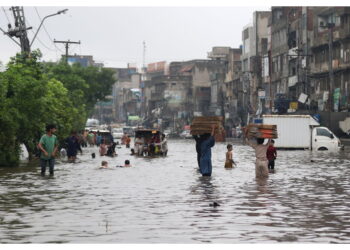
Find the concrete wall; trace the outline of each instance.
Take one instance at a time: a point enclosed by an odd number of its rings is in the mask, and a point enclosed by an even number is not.
[[[210,75],[207,67],[204,68],[196,66],[194,66],[193,71],[194,72],[193,77],[193,87],[210,87],[211,83],[210,79]]]

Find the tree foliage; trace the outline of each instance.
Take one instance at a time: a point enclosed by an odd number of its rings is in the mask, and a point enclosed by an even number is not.
[[[5,71],[0,73],[0,165],[13,165],[18,162],[19,154],[19,144],[25,143],[30,154],[34,152],[39,139],[44,132],[45,125],[49,123],[56,124],[58,138],[63,139],[67,137],[71,130],[80,130],[84,127],[88,114],[93,108],[98,99],[103,99],[105,95],[110,94],[113,82],[114,84],[113,72],[105,69],[99,69],[92,67],[85,68],[78,65],[71,66],[63,62],[57,64],[51,63],[43,63],[39,61],[41,56],[40,51],[34,51],[25,59],[20,53],[9,62]]]

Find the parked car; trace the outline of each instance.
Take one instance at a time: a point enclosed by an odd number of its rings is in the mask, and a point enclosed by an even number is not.
[[[112,131],[113,138],[117,139],[121,139],[124,134],[123,132],[123,128],[113,128]]]
[[[191,133],[190,135],[190,130],[183,130],[185,131],[181,132],[180,137],[184,139],[191,139],[192,137]]]

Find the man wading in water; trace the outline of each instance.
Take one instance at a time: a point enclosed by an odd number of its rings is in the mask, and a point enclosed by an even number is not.
[[[56,136],[53,134],[57,131],[55,125],[51,124],[46,126],[46,134],[42,136],[39,142],[38,147],[41,151],[40,161],[41,171],[41,175],[44,176],[46,171],[46,167],[47,163],[49,165],[49,169],[50,175],[54,175],[54,171],[55,157],[56,154],[58,149],[58,142]]]
[[[268,177],[269,172],[268,169],[268,161],[266,155],[267,150],[270,145],[271,139],[269,139],[267,144],[264,145],[264,139],[262,138],[256,138],[257,144],[255,144],[251,143],[247,137],[246,138],[245,140],[247,144],[255,149],[256,161],[255,165],[256,165],[255,169],[257,178],[266,177],[264,178]]]
[[[203,176],[211,176],[212,172],[211,152],[211,148],[215,145],[215,141],[214,134],[216,126],[212,124],[212,129],[211,134],[204,134],[199,137],[201,137],[200,152],[201,153],[200,158],[200,171]]]

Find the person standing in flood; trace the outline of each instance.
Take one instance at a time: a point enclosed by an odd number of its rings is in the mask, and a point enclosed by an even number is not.
[[[272,139],[269,139],[267,144],[264,145],[264,139],[262,138],[256,138],[257,144],[255,144],[251,143],[247,137],[246,138],[245,140],[247,144],[253,148],[254,148],[256,157],[255,169],[256,175],[257,178],[268,177],[269,172],[268,169],[268,160],[266,154],[267,156],[267,150],[270,144],[271,140]]]
[[[126,143],[126,148],[130,148],[131,139],[126,133],[125,145]]]
[[[193,139],[194,138],[196,142],[196,146],[197,158],[198,167],[200,170],[200,166],[201,150],[201,146],[202,140],[200,135],[193,135]]]
[[[267,150],[268,167],[268,169],[273,171],[274,169],[275,164],[275,160],[277,157],[277,152],[275,147],[274,146],[274,140],[271,140],[271,142]]]
[[[76,158],[78,150],[81,152],[82,152],[77,134],[75,131],[72,131],[71,134],[71,136],[66,139],[67,147],[67,152],[68,160],[69,162],[73,162],[77,159]]]
[[[212,129],[211,134],[205,134],[201,135],[202,141],[200,148],[201,155],[200,158],[200,171],[203,176],[211,176],[212,172],[211,152],[211,148],[215,145],[214,131],[215,133],[215,125],[212,125]]]
[[[226,158],[224,167],[227,168],[233,168],[234,163],[233,159],[233,155],[232,150],[233,152],[233,148],[232,144],[228,144],[227,147]]]
[[[41,151],[40,162],[41,171],[41,175],[44,176],[46,171],[46,167],[48,163],[49,169],[50,175],[54,175],[54,171],[55,157],[56,154],[58,149],[58,143],[57,138],[54,134],[56,131],[56,126],[52,124],[50,124],[46,126],[46,134],[42,136],[39,142],[38,147]]]

